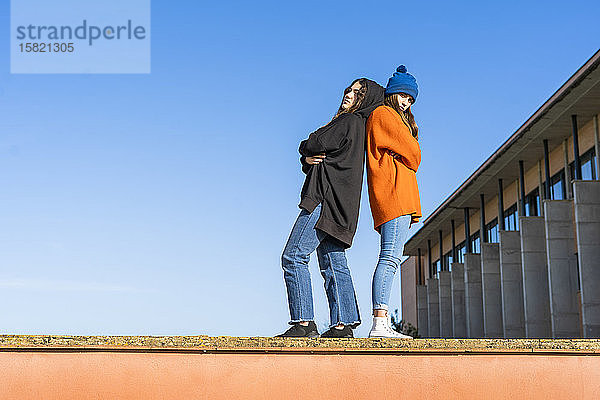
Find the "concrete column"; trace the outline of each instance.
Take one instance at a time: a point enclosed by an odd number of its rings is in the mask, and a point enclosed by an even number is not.
[[[572,199],[572,192],[571,177],[568,158],[568,139],[563,140],[563,167],[564,173],[567,199]]]
[[[433,338],[440,338],[440,329],[439,306],[439,282],[437,278],[431,278],[427,280],[427,293],[428,315],[428,337]]]
[[[541,206],[541,201],[545,198],[545,194],[542,175],[542,167],[541,160],[537,162],[538,170],[538,191],[540,200],[540,204]],[[541,209],[537,211],[543,216],[543,207],[540,206],[540,208]]]
[[[520,217],[521,251],[523,282],[525,332],[527,338],[551,338],[550,310],[548,282],[548,271],[546,263],[545,223],[543,217]]]
[[[575,181],[573,190],[578,260],[581,290],[583,333],[584,338],[600,338],[600,332],[600,181]]]
[[[600,116],[596,115],[593,117],[594,127],[594,142],[596,162],[596,179],[600,179],[600,130],[599,117]]]
[[[481,259],[480,254],[472,254],[468,253],[464,255],[464,271],[465,293],[465,304],[467,333],[467,337],[472,338],[484,338],[483,323],[483,306],[482,297],[481,274]]]
[[[417,328],[419,335],[423,338],[428,337],[428,315],[427,292],[427,285],[416,285],[417,301]]]
[[[466,338],[467,336],[465,308],[465,295],[464,272],[464,263],[452,263],[451,272],[451,284],[452,306],[452,313],[453,335],[454,338]]]
[[[551,326],[553,338],[569,338],[580,337],[579,321],[578,280],[577,261],[574,238],[573,204],[572,200],[546,200],[542,203],[545,208],[545,227],[549,284]]]
[[[439,310],[440,326],[440,337],[445,338],[453,338],[452,325],[452,315],[451,282],[451,275],[450,271],[440,271],[438,275]]]
[[[502,307],[500,275],[500,266],[499,243],[481,243],[481,271],[483,311],[484,334],[486,338],[503,338]]]
[[[503,319],[503,326],[504,338],[525,338],[524,306],[523,295],[523,284],[521,258],[521,240],[519,231],[499,231],[499,247],[501,287]]]

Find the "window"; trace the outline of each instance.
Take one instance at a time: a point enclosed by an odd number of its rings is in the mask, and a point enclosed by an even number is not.
[[[597,179],[596,175],[595,164],[596,163],[595,156],[595,152],[594,147],[587,151],[587,152],[580,156],[580,160],[582,172],[582,180],[593,180]],[[571,179],[575,179],[575,174],[574,161],[569,166]]]
[[[487,237],[489,243],[497,243],[499,242],[498,233],[498,227],[497,218],[486,225]]]
[[[539,216],[540,204],[539,191],[537,187],[525,197],[525,216]]]
[[[457,258],[455,262],[462,263],[464,262],[464,254],[466,253],[466,249],[465,242],[462,242],[462,243],[456,246],[456,250]]]
[[[518,230],[517,208],[517,204],[513,204],[513,205],[506,210],[505,209],[504,220],[504,225],[505,230],[510,231],[514,231]]]
[[[585,180],[594,180],[596,179],[595,168],[595,157],[593,157],[593,150],[590,154],[585,161],[583,159],[582,162],[582,179]]]
[[[562,200],[566,198],[566,188],[564,184],[565,181],[564,176],[564,170],[561,170],[560,172],[551,177],[550,182],[550,195],[552,200]]]
[[[451,267],[453,260],[452,253],[451,251],[444,255],[444,265],[446,266],[446,270],[449,271],[451,271]]]
[[[432,267],[433,275],[434,277],[438,275],[438,273],[440,270],[441,268],[440,261],[439,259],[432,263]]]
[[[478,231],[472,235],[471,238],[472,249],[472,253],[476,253],[474,254],[480,253],[480,238],[479,231]]]

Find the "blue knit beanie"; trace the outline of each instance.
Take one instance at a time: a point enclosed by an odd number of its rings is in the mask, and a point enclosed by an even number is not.
[[[418,86],[416,80],[413,75],[406,72],[407,70],[404,65],[400,65],[396,71],[393,75],[389,80],[387,86],[385,90],[385,95],[393,94],[398,93],[405,93],[411,95],[416,102],[418,91]]]

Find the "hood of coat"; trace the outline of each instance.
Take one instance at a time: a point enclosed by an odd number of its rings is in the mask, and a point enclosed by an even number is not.
[[[384,100],[384,95],[385,89],[380,85],[374,81],[364,78],[366,81],[366,92],[365,97],[362,102],[360,108],[353,113],[357,114],[364,118],[368,118],[372,112],[378,107],[382,105]]]

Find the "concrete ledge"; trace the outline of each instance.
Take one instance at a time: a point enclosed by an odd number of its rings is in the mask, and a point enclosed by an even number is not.
[[[313,399],[351,398],[356,399],[387,398],[408,398],[437,400],[458,399],[541,399],[597,399],[600,392],[600,341],[596,339],[580,340],[520,339],[294,339],[192,336],[28,336],[0,335],[0,400],[71,400],[86,399],[135,400],[208,399],[214,400]]]
[[[415,339],[411,340],[379,338],[332,339],[324,338],[312,339],[296,338],[244,337],[174,336],[66,336],[44,335],[0,335],[0,352],[23,351],[71,351],[82,352],[86,351],[161,352],[251,352],[272,353],[277,352],[340,353],[368,352],[379,353],[383,352],[404,353],[507,353],[571,353],[600,355],[600,339]]]

